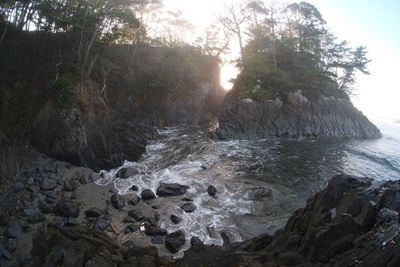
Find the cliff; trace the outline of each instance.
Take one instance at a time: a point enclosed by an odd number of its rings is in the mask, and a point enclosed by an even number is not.
[[[373,124],[358,110],[353,105],[350,100],[346,98],[324,97],[312,101],[307,98],[299,90],[293,93],[288,93],[285,97],[277,98],[273,100],[267,99],[257,101],[250,99],[242,99],[233,92],[229,93],[225,99],[219,117],[219,129],[216,131],[219,137],[225,139],[249,139],[283,137],[293,138],[310,137],[335,137],[348,138],[352,137],[361,138],[377,138],[381,136],[379,129]]]

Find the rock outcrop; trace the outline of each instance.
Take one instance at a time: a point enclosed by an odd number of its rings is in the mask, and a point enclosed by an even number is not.
[[[66,161],[79,166],[89,167],[95,170],[105,169],[109,169],[121,166],[124,160],[137,161],[144,151],[148,141],[157,135],[155,128],[126,120],[116,119],[108,112],[107,108],[102,102],[98,95],[94,91],[94,85],[87,81],[79,86],[80,92],[86,91],[85,102],[82,107],[77,105],[69,108],[61,109],[56,106],[50,101],[42,109],[39,113],[33,127],[32,140],[33,146],[41,152],[49,156],[57,159]],[[87,92],[94,92],[91,94]]]
[[[340,98],[332,98],[323,97],[316,101],[311,101],[301,94],[301,90],[296,92],[288,94],[283,101],[282,99],[256,101],[251,99],[242,99],[233,92],[228,94],[225,99],[219,118],[219,128],[217,131],[218,136],[223,139],[252,139],[278,137],[300,138],[301,137],[341,137],[348,138],[352,137],[361,138],[377,138],[381,136],[379,129],[373,124],[359,111],[355,108],[349,99]]]

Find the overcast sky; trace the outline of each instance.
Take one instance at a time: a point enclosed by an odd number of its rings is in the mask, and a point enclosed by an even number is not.
[[[390,121],[400,118],[400,84],[398,77],[400,77],[400,69],[398,65],[400,61],[400,0],[308,0],[319,9],[329,28],[341,39],[348,40],[351,46],[357,46],[362,45],[367,47],[369,58],[373,60],[369,65],[370,76],[359,76],[357,84],[357,95],[352,98],[353,102],[361,111],[372,119]],[[178,9],[182,10],[186,18],[192,22],[200,32],[209,25],[217,16],[224,1],[208,0],[164,0],[165,8],[174,10]],[[224,65],[223,70],[223,83],[236,75],[232,66]]]

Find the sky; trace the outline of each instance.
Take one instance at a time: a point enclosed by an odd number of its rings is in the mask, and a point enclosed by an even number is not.
[[[340,39],[349,41],[350,45],[354,47],[362,45],[367,47],[368,57],[373,60],[367,65],[371,75],[358,75],[355,94],[352,98],[353,104],[372,120],[383,121],[389,121],[400,120],[400,83],[398,77],[400,78],[400,28],[400,0],[308,0],[308,2],[316,6],[326,21],[329,29]],[[179,9],[184,13],[186,18],[196,26],[197,30],[201,31],[217,18],[224,2],[229,2],[229,0],[164,0],[164,4],[167,9],[175,10]],[[222,68],[221,82],[225,87],[229,87],[228,80],[235,77],[237,72],[231,64],[225,64]],[[231,51],[231,57],[238,56],[237,48],[233,47]],[[283,1],[287,2],[297,2],[295,1]]]

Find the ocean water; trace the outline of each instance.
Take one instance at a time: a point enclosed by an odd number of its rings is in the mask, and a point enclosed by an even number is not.
[[[123,166],[107,173],[104,178],[96,182],[100,185],[113,183],[120,194],[130,194],[129,188],[133,185],[139,186],[139,194],[143,189],[150,188],[155,192],[160,183],[178,183],[189,186],[187,196],[193,199],[197,209],[192,213],[186,213],[178,207],[183,204],[177,200],[166,200],[168,207],[161,219],[161,226],[171,232],[179,229],[184,230],[188,239],[192,236],[198,237],[207,244],[223,244],[219,231],[226,231],[232,242],[245,240],[263,233],[272,233],[283,226],[293,211],[304,206],[308,197],[326,186],[328,180],[334,175],[342,173],[369,177],[379,180],[400,179],[400,126],[378,123],[384,137],[374,140],[304,140],[300,141],[282,140],[232,141],[219,141],[209,138],[209,131],[216,127],[215,123],[195,128],[166,128],[159,131],[161,138],[147,146],[146,152],[138,162],[125,162]],[[120,168],[129,166],[139,169],[141,174],[125,179],[116,178],[115,174]],[[175,214],[184,219],[180,225],[171,224],[168,214]],[[210,197],[206,192],[209,185],[215,186],[218,192],[216,197]]]

